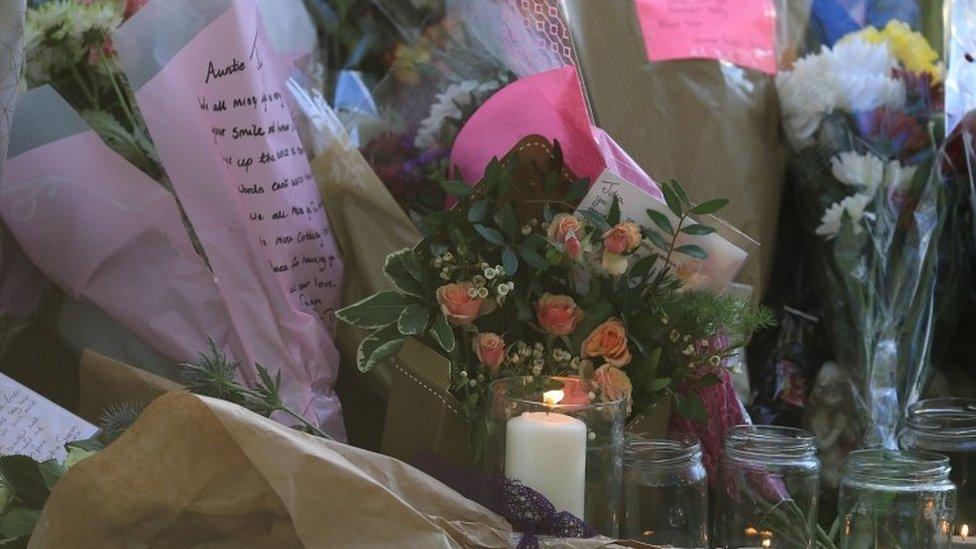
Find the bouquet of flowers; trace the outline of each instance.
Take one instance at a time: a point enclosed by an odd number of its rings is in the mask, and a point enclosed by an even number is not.
[[[415,42],[398,45],[394,51],[390,72],[372,93],[371,101],[375,102],[379,117],[359,117],[347,121],[361,141],[363,153],[396,199],[407,211],[421,215],[444,208],[448,198],[437,181],[447,175],[451,147],[461,127],[485,101],[504,86],[520,77],[564,65],[565,61],[546,48],[538,47],[535,32],[527,28],[520,6],[510,1],[486,3],[469,0],[452,0],[447,2],[441,18],[426,27]]]
[[[867,444],[895,445],[895,433],[903,407],[917,399],[929,372],[935,284],[935,250],[943,222],[943,190],[935,165],[938,147],[943,69],[936,52],[922,36],[900,21],[892,20],[881,30],[871,27],[849,34],[833,45],[799,59],[792,69],[780,73],[776,80],[783,111],[785,131],[797,154],[793,168],[805,228],[812,237],[819,265],[820,291],[835,352],[841,365],[851,371],[859,396]]]
[[[445,355],[451,362],[451,388],[471,422],[475,450],[490,400],[488,386],[492,380],[510,376],[566,375],[595,380],[603,394],[567,394],[564,401],[628,397],[634,415],[669,397],[680,414],[705,422],[705,407],[693,389],[718,383],[727,359],[754,329],[770,322],[769,312],[736,297],[686,287],[675,267],[680,255],[703,260],[707,253],[695,244],[676,245],[679,235],[707,235],[714,229],[689,219],[719,211],[728,201],[721,199],[692,205],[677,181],[662,187],[670,214],[648,209],[646,223],[622,220],[617,199],[606,215],[576,207],[589,188],[589,180],[562,181],[566,172],[558,142],[543,165],[531,162],[538,184],[530,184],[517,175],[520,162],[518,149],[488,165],[482,180],[474,188],[455,180],[441,181],[441,188],[459,202],[452,210],[430,213],[419,222],[425,239],[415,247],[389,255],[384,270],[398,290],[378,293],[336,312],[342,321],[373,331],[358,348],[359,368],[367,370],[396,355],[408,338],[416,338]]]

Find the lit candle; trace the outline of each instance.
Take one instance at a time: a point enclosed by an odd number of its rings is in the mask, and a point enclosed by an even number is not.
[[[585,469],[587,430],[584,422],[565,414],[548,412],[526,412],[509,420],[506,429],[506,446],[505,473],[507,477],[518,480],[546,497],[555,507],[557,511],[567,511],[582,519],[584,511]],[[551,407],[563,399],[563,391],[550,391],[543,395],[544,403]]]
[[[952,547],[961,549],[970,548],[976,548],[976,536],[971,536],[970,526],[967,524],[961,524],[958,529],[958,535],[954,535],[952,538]]]

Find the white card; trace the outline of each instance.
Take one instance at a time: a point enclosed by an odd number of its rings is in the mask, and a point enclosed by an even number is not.
[[[95,426],[74,415],[8,377],[0,373],[0,455],[9,455],[18,454],[27,455],[39,461],[54,459],[63,460],[66,456],[64,445],[68,442],[86,439],[94,435],[97,430]]]
[[[671,256],[677,265],[675,272],[685,285],[692,288],[721,292],[725,291],[747,258],[747,253],[715,233],[703,236],[694,236],[680,233],[675,246],[691,244],[699,245],[708,255],[706,260],[698,260],[678,253]],[[589,210],[605,216],[609,211],[615,195],[618,199],[622,220],[632,221],[643,227],[657,228],[645,212],[650,209],[663,213],[669,218],[673,226],[677,226],[678,218],[672,214],[665,203],[610,171],[604,170],[579,205],[578,210]],[[685,220],[684,226],[695,224],[695,220]],[[636,254],[645,255],[649,252],[643,249]]]

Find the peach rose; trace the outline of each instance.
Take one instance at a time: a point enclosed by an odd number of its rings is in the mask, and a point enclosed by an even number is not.
[[[627,400],[627,413],[630,414],[632,405],[632,385],[626,373],[619,369],[609,364],[605,364],[594,372],[594,380],[601,389],[605,397],[610,400],[615,400],[625,396]]]
[[[442,311],[451,324],[458,325],[470,324],[481,314],[486,300],[476,297],[472,297],[468,290],[473,289],[473,284],[469,282],[462,282],[443,285],[436,290],[436,297]]]
[[[628,347],[627,333],[623,324],[618,318],[611,318],[600,325],[589,334],[582,344],[582,357],[586,358],[597,357],[603,357],[607,364],[617,367],[623,367],[631,362],[632,357]]]
[[[601,263],[603,267],[609,274],[618,276],[624,274],[628,267],[628,261],[626,256],[611,253],[605,249],[603,253]]]
[[[569,238],[573,237],[578,238],[582,225],[578,218],[570,214],[564,213],[560,213],[553,217],[548,230],[548,234],[550,241],[558,244],[562,244]]]
[[[537,322],[544,331],[551,335],[558,336],[564,336],[573,333],[584,314],[571,297],[563,295],[556,295],[545,293],[536,303],[536,314]]]
[[[683,288],[690,289],[699,289],[706,288],[711,281],[711,278],[706,271],[704,264],[701,260],[692,258],[685,261],[677,266],[674,273],[682,284]]]
[[[506,345],[504,339],[495,333],[487,332],[476,334],[472,340],[472,348],[479,361],[487,367],[492,374],[496,374],[505,358],[506,354]]]
[[[605,251],[615,255],[622,255],[631,252],[637,248],[642,241],[642,236],[640,227],[634,222],[626,221],[616,225],[602,235]]]

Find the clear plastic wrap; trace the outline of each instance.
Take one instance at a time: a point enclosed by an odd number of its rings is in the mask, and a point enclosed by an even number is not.
[[[905,407],[918,399],[930,374],[935,303],[936,249],[945,221],[945,196],[938,165],[944,68],[935,49],[905,23],[892,18],[881,29],[870,26],[835,39],[832,48],[825,45],[784,68],[776,77],[786,135],[795,152],[791,173],[808,254],[812,256],[825,325],[840,368],[849,374],[854,385],[865,444],[896,448],[895,434]]]

